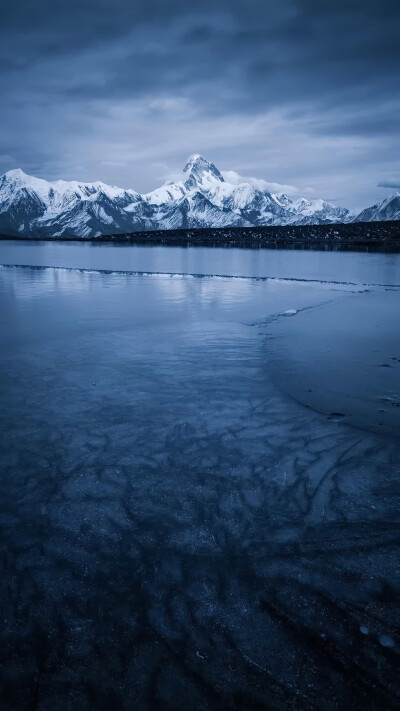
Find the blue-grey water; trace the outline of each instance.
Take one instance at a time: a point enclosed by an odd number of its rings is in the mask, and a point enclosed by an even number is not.
[[[0,263],[58,266],[89,269],[142,271],[176,273],[248,276],[255,277],[273,277],[352,282],[361,283],[400,284],[400,254],[365,252],[320,251],[280,249],[256,249],[193,247],[175,247],[131,245],[122,243],[66,242],[36,242],[20,240],[14,241],[0,241]]]
[[[400,707],[399,659],[400,353],[400,255],[341,252],[311,252],[0,242],[0,289],[0,550],[2,709],[131,710],[387,709]]]

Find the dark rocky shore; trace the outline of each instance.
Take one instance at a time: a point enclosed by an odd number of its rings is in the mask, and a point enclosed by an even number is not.
[[[98,238],[102,240],[129,241],[137,243],[145,243],[174,245],[224,246],[257,248],[261,247],[328,247],[335,246],[388,248],[396,251],[400,250],[400,221],[385,222],[315,225],[242,227],[198,229],[165,230],[105,236]]]
[[[379,249],[400,252],[400,221],[365,222],[333,224],[243,227],[209,228],[183,228],[171,230],[141,231],[128,233],[108,234],[89,240],[77,237],[73,241],[117,242],[128,242],[138,244],[148,244],[239,247],[254,248],[270,247],[317,248]],[[0,239],[28,239],[23,235],[17,236],[0,235]],[[71,237],[65,238],[61,237],[50,241],[71,241]]]

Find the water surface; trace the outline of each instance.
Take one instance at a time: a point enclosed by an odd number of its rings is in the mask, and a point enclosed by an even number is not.
[[[57,266],[80,268],[198,274],[249,276],[255,277],[276,276],[283,278],[311,279],[361,283],[375,283],[400,286],[400,254],[305,250],[275,249],[246,249],[232,248],[143,246],[117,243],[63,242],[0,241],[0,263]]]

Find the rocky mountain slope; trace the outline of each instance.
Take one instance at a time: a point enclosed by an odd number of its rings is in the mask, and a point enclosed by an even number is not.
[[[165,185],[149,193],[142,195],[134,191],[107,185],[101,182],[87,183],[60,181],[50,182],[27,175],[19,169],[7,172],[0,179],[0,233],[35,238],[62,238],[77,237],[89,239],[100,235],[155,230],[187,228],[325,224],[357,221],[400,219],[400,194],[385,200],[354,217],[348,210],[322,200],[293,199],[286,194],[275,194],[248,183],[234,184],[227,182],[217,168],[201,156],[193,155],[185,166],[182,180]]]

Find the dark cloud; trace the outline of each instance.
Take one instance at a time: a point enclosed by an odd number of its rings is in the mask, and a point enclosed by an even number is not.
[[[182,0],[74,0],[57,4],[52,0],[3,0],[0,12],[0,86],[3,102],[0,142],[0,168],[8,168],[1,156],[9,156],[46,177],[73,177],[72,172],[83,172],[75,177],[97,177],[146,189],[156,184],[169,165],[173,171],[189,152],[202,152],[245,175],[252,169],[257,177],[284,182],[312,182],[330,195],[344,183],[353,184],[362,164],[364,173],[353,190],[355,202],[371,196],[379,173],[393,174],[400,145],[398,124],[400,51],[399,47],[400,3],[396,0],[282,0],[278,3],[255,0],[204,0],[194,5]],[[121,150],[130,164],[113,155]]]
[[[400,177],[399,179],[392,181],[382,181],[378,183],[378,187],[386,188],[391,189],[400,190]]]

